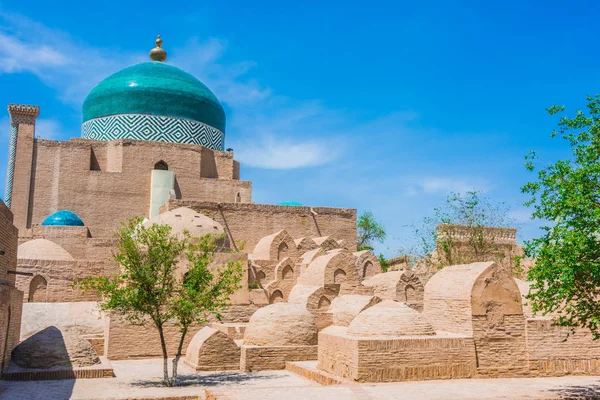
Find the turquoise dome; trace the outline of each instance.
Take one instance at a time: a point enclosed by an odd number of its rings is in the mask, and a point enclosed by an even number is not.
[[[302,204],[297,202],[292,201],[288,201],[286,202],[282,202],[277,205],[281,206],[303,206]]]
[[[161,62],[149,61],[128,67],[106,78],[90,91],[83,103],[83,115],[82,136],[87,139],[100,140],[111,140],[123,138],[193,144],[198,144],[218,150],[223,150],[226,119],[224,109],[214,94],[198,79],[178,68]]]
[[[41,225],[44,226],[84,226],[83,221],[74,213],[68,210],[59,210],[44,219]]]
[[[176,67],[160,62],[151,62],[137,64],[124,69],[106,78],[90,91],[83,104],[83,121],[105,116],[121,114],[145,114],[183,118],[204,123],[224,132],[225,128],[225,113],[218,99],[206,86],[193,76]]]

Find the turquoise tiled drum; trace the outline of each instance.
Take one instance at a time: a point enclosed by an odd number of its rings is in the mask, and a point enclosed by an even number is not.
[[[83,103],[83,114],[82,137],[97,140],[111,140],[123,138],[193,144],[199,144],[217,150],[223,150],[226,119],[224,110],[216,96],[199,80],[178,68],[156,61],[137,64],[124,69],[108,77],[91,90]]]

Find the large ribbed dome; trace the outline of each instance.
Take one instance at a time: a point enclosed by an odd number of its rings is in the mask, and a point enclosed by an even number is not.
[[[90,91],[83,104],[83,114],[82,137],[101,141],[123,138],[194,144],[198,144],[222,151],[226,121],[224,109],[213,93],[200,81],[183,70],[159,61],[152,61],[138,64],[124,69],[106,78]]]

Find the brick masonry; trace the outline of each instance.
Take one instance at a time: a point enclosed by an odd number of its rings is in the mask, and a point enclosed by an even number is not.
[[[0,201],[0,248],[4,253],[0,258],[0,374],[4,371],[8,364],[12,349],[19,343],[20,337],[20,329],[23,301],[23,292],[19,290],[15,287],[15,275],[8,271],[15,272],[17,263],[17,254],[18,232],[13,223],[13,213]]]

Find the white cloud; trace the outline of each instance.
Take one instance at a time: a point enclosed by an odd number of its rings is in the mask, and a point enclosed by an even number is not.
[[[264,168],[277,169],[299,168],[327,164],[336,158],[342,151],[341,147],[316,138],[324,137],[331,138],[348,130],[348,120],[314,100],[299,101],[278,95],[274,95],[272,89],[247,76],[257,63],[248,60],[226,64],[222,60],[227,48],[227,42],[217,38],[210,38],[204,41],[193,38],[183,46],[167,48],[170,64],[180,67],[203,81],[232,111],[228,117],[228,133],[243,140],[232,141],[227,145],[236,148],[236,157],[248,165]],[[78,109],[89,90],[105,77],[118,70],[147,58],[144,53],[126,54],[120,50],[95,48],[76,40],[65,32],[50,28],[19,15],[0,13],[0,39],[5,45],[0,47],[0,59],[6,60],[0,68],[0,74],[19,73],[33,73],[46,85],[57,90],[60,100]],[[38,136],[46,138],[59,138],[60,126],[56,120],[39,120],[37,124]]]
[[[297,142],[291,139],[271,136],[262,138],[252,144],[241,146],[236,152],[237,158],[244,164],[255,167],[271,169],[288,169],[324,165],[336,159],[338,155],[338,151],[329,143],[322,141],[307,141]]]
[[[470,179],[458,177],[428,177],[418,180],[415,184],[420,191],[426,194],[447,194],[451,192],[458,193],[464,193],[473,190],[486,191],[488,187],[487,181],[482,179]],[[413,186],[410,192],[414,193],[415,186]]]
[[[142,58],[142,54],[124,55],[117,50],[97,49],[78,42],[65,32],[48,27],[19,15],[0,13],[0,40],[3,44],[0,48],[0,58],[2,62],[0,69],[0,74],[27,72],[34,74],[46,85],[58,91],[60,100],[73,106],[79,108],[85,96],[94,85],[110,74]]]

